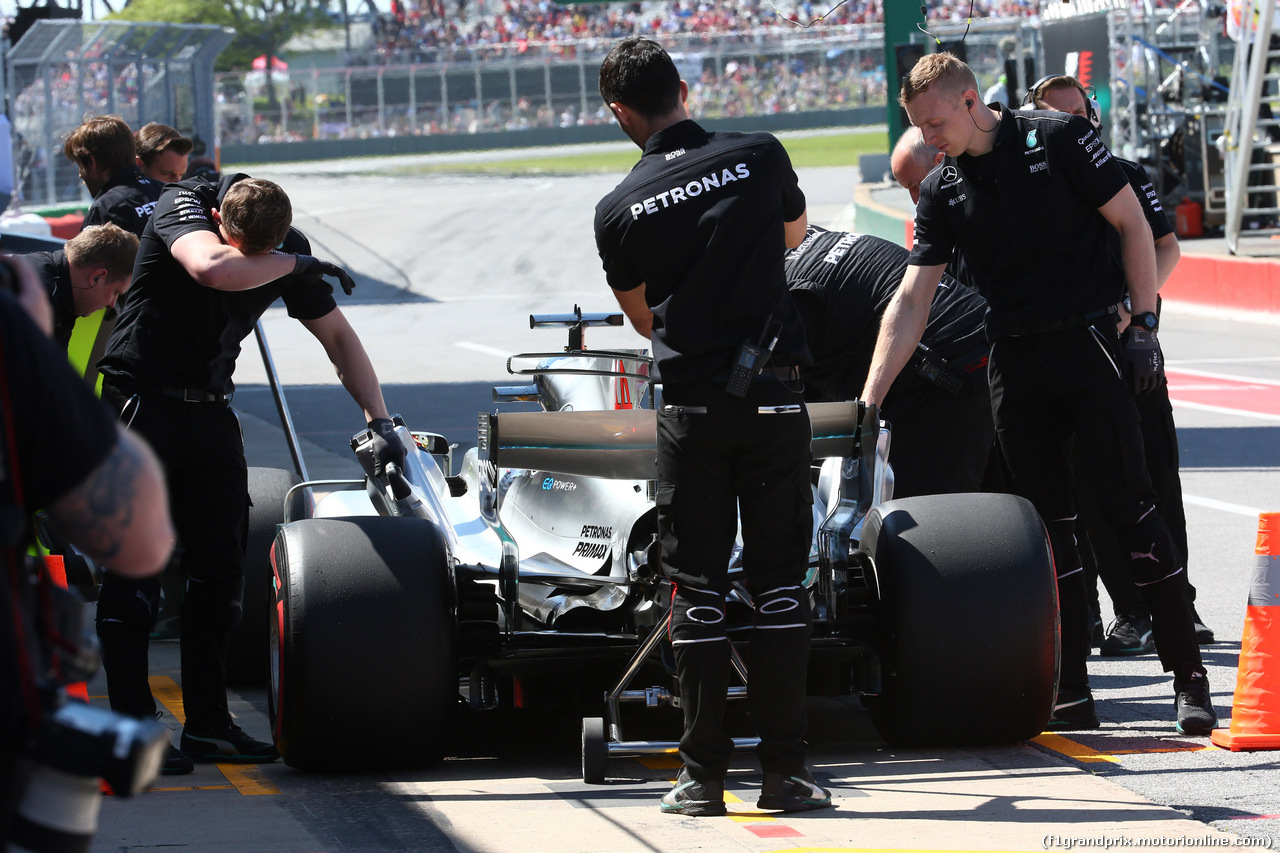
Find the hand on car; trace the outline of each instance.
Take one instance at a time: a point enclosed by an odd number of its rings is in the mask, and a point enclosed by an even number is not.
[[[323,276],[329,276],[337,279],[346,295],[351,295],[355,284],[353,278],[340,266],[329,261],[308,255],[297,254],[293,274],[317,282],[323,281]]]
[[[395,426],[392,420],[387,418],[375,418],[367,424],[372,432],[372,446],[375,464],[374,472],[377,477],[385,475],[387,465],[392,464],[402,468],[406,457],[406,452],[395,430]]]
[[[1163,379],[1164,371],[1163,359],[1156,332],[1138,328],[1132,326],[1125,332],[1121,354],[1124,378],[1134,394],[1143,394],[1155,389]]]

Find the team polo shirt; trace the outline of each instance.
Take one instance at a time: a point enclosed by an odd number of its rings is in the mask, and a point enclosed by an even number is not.
[[[1155,240],[1175,232],[1164,212],[1159,196],[1150,177],[1144,168],[1137,163],[1116,157],[1140,203]],[[1111,231],[1115,238],[1115,245],[1118,251],[1119,245],[1118,232]]]
[[[859,394],[869,371],[882,316],[900,286],[907,268],[908,250],[875,236],[829,231],[811,226],[804,242],[785,256],[787,282],[801,309],[814,366],[805,369],[805,378],[832,399],[849,399]],[[980,295],[945,274],[934,295],[922,341],[944,358],[950,359],[965,355],[984,345],[983,320],[987,305]]]
[[[89,206],[83,222],[84,227],[111,222],[140,237],[157,203],[164,185],[145,177],[136,166],[115,173]]]
[[[290,316],[303,321],[323,317],[336,307],[329,283],[287,276],[257,288],[231,293],[198,284],[172,256],[171,247],[180,236],[202,230],[219,233],[211,214],[232,184],[248,176],[237,174],[224,177],[216,186],[198,178],[167,185],[141,241],[131,286],[118,305],[119,316],[99,365],[105,377],[151,388],[174,387],[227,395],[233,391],[232,375],[242,340],[251,332],[261,314],[281,296]],[[310,253],[309,243],[301,233],[291,229],[281,249],[288,252]]]
[[[71,283],[69,266],[64,250],[59,249],[53,252],[34,252],[23,256],[49,295],[54,318],[53,339],[64,351],[68,346],[77,319],[74,302],[74,295]]]
[[[1128,184],[1126,175],[1087,119],[1060,112],[1010,111],[1003,106],[994,150],[981,156],[948,157],[921,182],[910,265],[946,265],[958,245],[974,284],[988,301],[987,334],[992,340],[1098,310],[1119,301],[1125,282],[1122,266],[1108,246],[1108,224],[1097,210]]]
[[[808,364],[803,328],[787,290],[783,268],[784,224],[802,216],[806,202],[784,147],[770,133],[710,133],[688,119],[652,135],[632,172],[596,206],[595,237],[608,283],[616,291],[630,291],[644,283],[646,300],[654,315],[652,341],[658,371],[667,384],[723,380],[741,343],[759,341],[768,326],[776,325],[778,336],[771,363],[778,366]]]

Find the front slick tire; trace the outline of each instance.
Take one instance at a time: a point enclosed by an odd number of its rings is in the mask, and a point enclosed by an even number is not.
[[[1057,673],[1057,606],[1054,568],[1044,526],[1029,501],[1005,494],[962,494],[913,497],[883,504],[868,515],[860,548],[872,557],[880,590],[880,628],[877,646],[882,661],[882,693],[866,702],[878,731],[892,744],[957,746],[1006,743],[1033,738],[1044,731],[1054,703]]]
[[[458,694],[450,574],[443,537],[432,523],[414,518],[360,517],[341,519],[305,519],[280,529],[273,553],[276,583],[269,704],[276,744],[285,763],[300,769],[381,769],[422,766],[439,759],[449,741]]]

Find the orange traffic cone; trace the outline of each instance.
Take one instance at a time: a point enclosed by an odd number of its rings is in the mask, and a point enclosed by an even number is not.
[[[1211,740],[1215,744],[1233,751],[1280,748],[1280,669],[1266,666],[1267,661],[1275,661],[1280,655],[1280,513],[1260,514],[1255,567],[1251,584],[1238,667],[1238,674],[1230,728],[1211,731]]]

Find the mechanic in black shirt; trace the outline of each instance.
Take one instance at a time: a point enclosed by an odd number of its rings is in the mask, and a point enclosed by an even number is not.
[[[805,201],[783,146],[769,133],[709,133],[689,119],[685,103],[688,91],[669,55],[651,40],[632,36],[614,47],[600,69],[600,93],[624,131],[644,152],[629,176],[596,207],[595,235],[608,282],[637,331],[650,338],[664,390],[657,418],[658,465],[657,508],[663,572],[674,582],[671,627],[685,726],[679,749],[684,765],[662,804],[663,812],[691,815],[725,815],[723,786],[734,744],[722,725],[730,672],[730,648],[724,625],[727,573],[740,513],[744,540],[743,570],[756,614],[748,658],[750,713],[761,740],[757,751],[765,774],[758,807],[791,811],[829,807],[831,794],[816,784],[805,764],[805,686],[812,612],[804,583],[812,534],[811,431],[797,369],[809,361],[802,324],[785,285],[783,246],[800,244],[806,229]],[[775,341],[765,372],[743,368],[752,381],[736,395],[729,386],[741,347]]]
[[[945,274],[934,296],[922,341],[908,366],[886,395],[881,411],[893,429],[889,455],[894,474],[894,497],[980,491],[994,438],[986,365],[989,350],[982,327],[987,303],[976,293]],[[814,364],[801,368],[808,400],[855,400],[867,379],[881,318],[904,276],[909,252],[900,246],[874,236],[830,231],[810,226],[804,242],[786,255],[787,282],[801,315]]]
[[[1113,604],[1115,619],[1099,646],[1103,656],[1129,656],[1152,651],[1150,614],[1109,531],[1096,522],[1096,502],[1082,492],[1081,510],[1093,548],[1083,550],[1087,564],[1090,551],[1097,556],[1091,571],[1094,613],[1099,612],[1096,596],[1096,577],[1102,578]],[[1169,527],[1179,554],[1185,563],[1188,558],[1188,544],[1180,478],[1177,438],[1167,381],[1162,380],[1153,391],[1134,397],[1142,422],[1145,457],[1157,498],[1156,506]],[[1180,258],[1179,244],[1149,176],[1139,164],[1116,157],[1126,173],[1152,230],[1157,260],[1157,290],[1165,284]],[[1027,98],[1035,108],[1060,111],[1087,117],[1100,133],[1101,123],[1096,104],[1076,78],[1069,76],[1052,76],[1040,81],[1028,91]],[[1202,621],[1194,608],[1195,588],[1188,581],[1188,593],[1198,642],[1202,645],[1213,642],[1213,633]],[[1127,311],[1121,311],[1121,329],[1127,320]]]
[[[121,118],[113,115],[89,117],[66,138],[63,149],[65,156],[75,164],[93,200],[84,218],[84,226],[113,222],[127,231],[140,237],[162,189],[162,185],[143,176],[136,164],[136,152],[133,132]]]
[[[1132,396],[1156,386],[1163,370],[1156,339],[1156,263],[1150,230],[1126,177],[1087,120],[1059,113],[1010,111],[981,105],[973,72],[953,55],[938,52],[924,57],[904,80],[900,101],[926,140],[948,156],[921,184],[913,250],[904,281],[886,315],[863,400],[877,404],[910,356],[923,330],[932,294],[957,244],[989,308],[985,325],[992,347],[989,372],[997,434],[1012,489],[1032,501],[1046,524],[1055,557],[1061,613],[1062,655],[1058,696],[1051,727],[1092,728],[1098,724],[1086,668],[1091,628],[1082,567],[1074,536],[1075,509],[1068,452],[1073,439],[1088,456],[1082,473],[1089,477],[1108,525],[1115,531],[1150,610],[1163,668],[1173,672],[1178,731],[1206,735],[1217,723],[1186,597],[1186,574],[1155,501],[1143,454],[1139,418]],[[1115,308],[1127,281],[1135,316],[1122,344],[1116,335]],[[1119,232],[1122,258],[1110,250],[1108,227]]]
[[[77,318],[88,316],[108,306],[113,306],[130,285],[139,242],[137,237],[112,223],[87,227],[54,252],[35,252],[24,256],[48,294],[53,308],[54,325],[52,337],[61,348],[67,348]]]
[[[136,165],[148,179],[161,185],[178,182],[182,180],[188,168],[193,142],[174,128],[151,121],[135,133]]]
[[[0,290],[0,565],[0,605],[6,617],[0,619],[0,848],[9,838],[9,821],[19,794],[15,761],[42,714],[28,653],[16,639],[26,634],[32,615],[17,607],[8,595],[25,580],[24,558],[30,541],[32,511],[43,507],[56,527],[90,557],[139,575],[153,574],[161,570],[172,548],[173,537],[161,468],[143,441],[117,427],[109,411],[96,400],[48,337],[48,303],[32,273],[13,259],[3,257]]]
[[[214,186],[198,179],[168,185],[142,238],[132,281],[99,367],[105,378],[102,396],[153,445],[165,465],[182,560],[188,579],[181,611],[181,672],[186,721],[180,743],[182,752],[197,761],[265,762],[279,757],[271,744],[255,741],[234,724],[226,704],[225,659],[228,637],[241,617],[242,568],[248,517],[247,471],[239,425],[229,403],[233,390],[232,375],[240,346],[266,308],[282,296],[290,315],[301,321],[320,342],[375,433],[375,451],[380,464],[404,459],[404,450],[395,435],[375,372],[358,337],[334,302],[326,276],[337,278],[349,293],[353,282],[342,268],[309,255],[306,239],[290,227],[292,212],[287,194],[276,184],[235,173]],[[147,640],[154,623],[158,583],[134,584],[109,573],[103,582],[97,622],[113,709],[138,716],[153,712],[154,703],[147,685]]]

